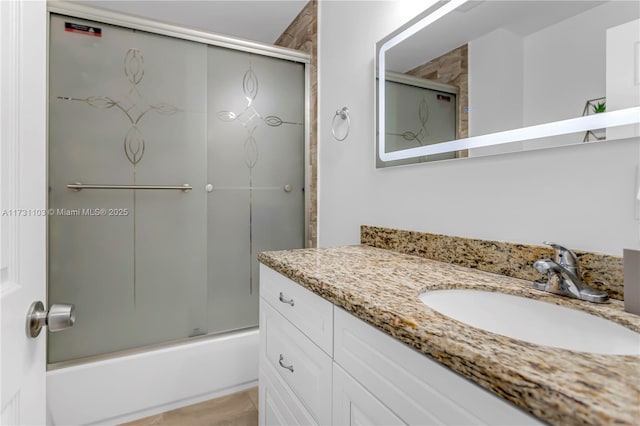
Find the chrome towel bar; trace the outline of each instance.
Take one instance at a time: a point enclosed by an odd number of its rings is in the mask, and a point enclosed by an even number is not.
[[[192,190],[193,188],[190,184],[185,184],[178,186],[147,185],[112,185],[90,184],[84,184],[77,182],[76,183],[67,185],[67,189],[78,192],[84,189],[119,189],[142,190],[180,190],[184,192]]]

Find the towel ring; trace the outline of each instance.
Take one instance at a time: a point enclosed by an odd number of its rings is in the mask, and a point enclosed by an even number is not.
[[[343,107],[342,109],[337,110],[333,118],[331,128],[333,136],[337,141],[344,141],[347,137],[349,133],[350,129],[350,118],[349,111],[347,107]],[[346,132],[342,138],[339,138],[336,134],[335,126],[337,117],[340,117],[343,121],[346,120],[347,124],[347,128]]]

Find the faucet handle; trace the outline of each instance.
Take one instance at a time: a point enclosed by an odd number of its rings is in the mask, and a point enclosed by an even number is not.
[[[541,259],[534,262],[533,267],[539,272],[543,274],[546,273],[553,272],[553,266],[556,264],[550,259]]]
[[[578,264],[578,259],[574,252],[567,248],[555,243],[548,241],[544,241],[543,243],[552,247],[555,252],[553,260],[560,265],[569,268],[573,269],[573,271],[577,276]]]

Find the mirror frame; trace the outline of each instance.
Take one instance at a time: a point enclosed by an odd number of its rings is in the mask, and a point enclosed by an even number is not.
[[[385,80],[377,77],[386,73],[385,60],[385,53],[391,48],[397,45],[460,6],[470,0],[446,0],[438,2],[380,41],[376,45],[375,72],[377,88],[376,105],[376,154],[381,162],[411,159],[423,156],[503,144],[587,131],[596,128],[612,127],[640,123],[640,106],[552,122],[455,140],[390,152],[385,152]]]

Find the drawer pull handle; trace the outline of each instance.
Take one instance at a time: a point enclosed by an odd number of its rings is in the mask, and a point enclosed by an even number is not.
[[[286,299],[281,291],[279,295],[279,299],[282,303],[286,303],[289,304],[293,307],[294,306],[294,302],[293,299]]]
[[[279,361],[279,365],[283,368],[287,369],[293,373],[294,371],[293,365],[285,365],[283,361],[284,361],[284,358],[282,354],[280,354]]]

